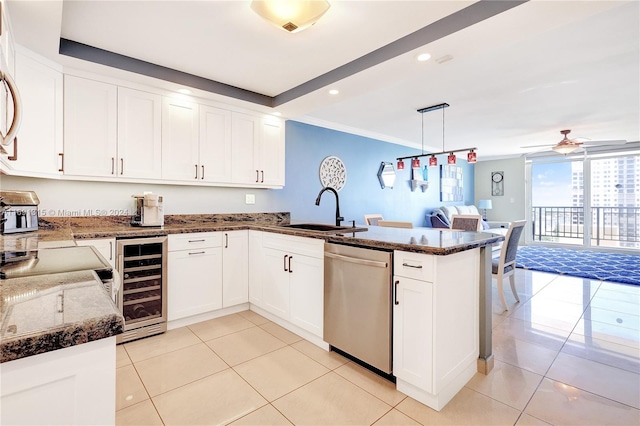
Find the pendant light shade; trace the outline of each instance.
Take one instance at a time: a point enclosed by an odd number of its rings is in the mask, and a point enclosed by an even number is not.
[[[438,161],[434,154],[429,159],[429,166],[432,167],[437,167],[438,165]]]
[[[404,170],[405,167],[404,164],[403,160],[399,160],[397,163],[397,169],[400,170]]]
[[[451,165],[456,164],[456,157],[452,152],[448,155],[447,160],[447,164]]]
[[[420,168],[420,160],[418,158],[414,158],[412,161],[412,168]]]
[[[470,163],[475,163],[477,162],[477,158],[476,154],[474,150],[471,150],[467,155],[467,162]]]
[[[317,22],[327,11],[330,7],[329,1],[323,0],[253,0],[251,3],[251,9],[260,16],[283,30],[294,33],[304,30]]]

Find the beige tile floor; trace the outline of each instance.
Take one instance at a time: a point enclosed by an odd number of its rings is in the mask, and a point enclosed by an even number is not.
[[[117,346],[117,425],[207,425],[218,424],[261,425],[309,424],[318,425],[494,425],[640,425],[640,287],[519,270],[515,276],[522,303],[516,304],[508,289],[507,300],[512,303],[509,311],[503,312],[494,293],[493,331],[494,369],[488,376],[476,374],[442,411],[437,412],[396,391],[392,384],[334,353],[328,353],[253,312],[247,311],[173,330],[161,335]]]

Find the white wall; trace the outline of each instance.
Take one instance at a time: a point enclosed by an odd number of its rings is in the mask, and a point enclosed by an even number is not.
[[[525,164],[524,158],[485,161],[479,161],[475,166],[475,205],[481,199],[485,199],[492,200],[492,210],[487,210],[487,219],[490,221],[512,221],[526,218],[526,187]],[[493,196],[491,190],[491,172],[500,171],[504,172],[504,196]]]
[[[164,214],[197,214],[230,213],[281,212],[272,194],[277,190],[186,186],[180,185],[157,185],[121,183],[72,181],[51,179],[41,179],[7,176],[2,176],[0,186],[1,190],[31,190],[36,192],[40,201],[40,216],[74,216],[122,214],[132,214],[132,195],[150,191],[164,196]],[[255,194],[255,205],[245,204],[245,194]]]

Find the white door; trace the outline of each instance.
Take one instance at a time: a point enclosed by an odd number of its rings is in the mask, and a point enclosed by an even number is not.
[[[290,318],[292,323],[320,337],[323,337],[323,317],[324,313],[323,309],[324,291],[324,262],[322,258],[316,258],[295,254],[291,254],[290,295],[291,299],[290,312]]]
[[[223,307],[226,307],[248,302],[248,230],[241,230],[237,231],[223,232]]]
[[[232,115],[232,177],[233,183],[250,184],[258,184],[263,176],[260,169],[259,162],[260,118],[244,114],[234,112]]]
[[[275,120],[262,120],[261,125],[261,138],[260,157],[261,169],[264,175],[263,180],[261,175],[261,183],[268,185],[284,185],[285,181],[285,149],[284,130],[282,126],[282,121],[273,119]]]
[[[117,87],[113,85],[77,77],[66,75],[64,79],[64,173],[71,175],[96,176],[116,176],[117,114]]]
[[[281,318],[288,320],[290,307],[289,285],[290,275],[288,271],[289,255],[285,252],[270,248],[264,248],[264,270],[262,280],[262,285],[263,307],[267,310]]]
[[[199,138],[198,133],[198,104],[174,98],[164,97],[162,111],[162,178],[168,180],[186,180],[197,181],[200,176],[198,153]]]
[[[24,54],[18,53],[16,57],[16,83],[20,89],[23,108],[23,117],[18,139],[19,150],[17,160],[9,163],[14,170],[60,175],[63,134],[63,80],[62,73]],[[11,152],[12,148],[7,149]]]
[[[168,282],[167,286],[168,320],[174,320],[222,308],[222,247],[176,251],[168,253]]]
[[[427,392],[433,392],[433,349],[432,345],[433,327],[433,287],[431,283],[402,277],[394,277],[394,283],[396,290],[393,317],[393,371],[395,376]]]
[[[140,178],[159,179],[161,175],[161,95],[119,87],[118,92],[118,159],[117,164],[118,176]]]
[[[206,182],[229,183],[231,182],[232,141],[231,136],[231,112],[217,108],[200,105],[199,109],[200,111],[199,124],[200,128],[199,139],[199,179]]]
[[[262,285],[263,279],[262,277],[265,272],[262,236],[262,232],[260,231],[248,230],[249,248],[249,263],[248,268],[249,290],[249,301],[253,304],[263,308],[263,292]]]

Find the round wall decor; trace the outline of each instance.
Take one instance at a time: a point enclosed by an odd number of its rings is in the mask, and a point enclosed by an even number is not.
[[[323,187],[331,187],[338,191],[340,191],[345,185],[347,177],[346,168],[341,159],[335,156],[327,156],[321,163],[319,173],[320,181]]]

